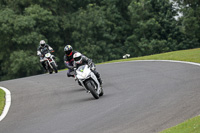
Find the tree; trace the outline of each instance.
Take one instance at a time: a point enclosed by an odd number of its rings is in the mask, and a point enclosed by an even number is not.
[[[177,7],[178,6],[179,7],[179,11],[182,15],[179,19],[179,23],[181,24],[181,28],[180,26],[182,32],[186,37],[186,39],[181,43],[180,47],[183,48],[187,49],[188,48],[192,48],[199,47],[200,45],[200,1],[198,0],[176,0],[174,1],[178,3]]]
[[[129,53],[132,57],[153,54],[182,49],[200,47],[200,15],[199,0],[175,0],[172,3],[171,0],[104,0],[86,0],[82,1],[62,0],[57,1],[57,0],[48,1],[44,0],[17,0],[13,1],[7,0],[0,0],[0,53],[0,76],[7,79],[11,78],[37,74],[42,72],[37,67],[33,68],[28,67],[25,69],[22,62],[27,55],[36,61],[36,50],[41,39],[45,40],[49,44],[54,48],[57,61],[60,69],[64,68],[63,57],[64,54],[63,49],[66,44],[71,44],[75,50],[79,51],[90,58],[92,58],[94,62],[100,62],[122,58],[124,54]],[[178,19],[174,19],[179,10],[184,15]],[[12,65],[13,54],[19,58],[15,63],[15,65]],[[177,3],[179,8],[175,8],[173,4],[175,2]],[[33,73],[29,73],[31,69],[33,69]],[[9,72],[6,68],[10,67]],[[20,71],[20,74],[14,71]]]
[[[73,44],[74,48],[91,58],[96,62],[100,62],[116,58],[117,55],[118,57],[118,53],[114,50],[117,46],[114,45],[114,40],[116,39],[117,35],[114,31],[116,27],[116,25],[109,20],[107,19],[107,15],[105,9],[100,7],[95,4],[89,4],[86,10],[80,8],[78,12],[77,12],[72,15],[74,17],[67,18],[65,19],[70,20],[70,25],[68,22],[65,26],[65,28],[69,27],[70,26],[72,32],[71,37],[71,43]]]
[[[16,55],[17,53],[20,54],[17,58],[23,58],[18,60],[15,65],[11,66],[12,67],[20,67],[22,68],[12,69],[12,68],[8,70],[16,70],[23,68],[22,63],[24,65],[21,61],[25,60],[24,56],[31,52],[35,57],[36,55],[36,51],[40,40],[43,39],[52,43],[52,48],[53,46],[56,50],[56,42],[59,42],[60,38],[58,33],[59,29],[57,22],[59,22],[53,16],[50,11],[48,11],[44,9],[37,5],[33,5],[25,9],[24,14],[20,15],[16,14],[13,10],[6,8],[1,10],[0,15],[0,26],[1,24],[0,30],[1,34],[0,39],[0,44],[1,42],[0,49],[1,54],[0,58],[1,66],[1,70],[4,71],[0,73],[3,75],[9,75],[14,74],[10,77],[18,77],[31,75],[30,74],[29,70],[30,71],[34,72],[32,74],[36,74],[42,71],[37,71],[37,67],[27,67],[21,74],[16,71],[17,73],[13,71],[9,71],[3,68],[10,68],[9,58],[10,59],[14,58],[13,57],[13,53]],[[22,50],[26,53],[18,52],[14,53],[16,51],[20,51],[18,50]],[[25,52],[30,51],[27,53]]]
[[[39,63],[38,57],[33,54],[32,52],[28,51],[19,50],[12,53],[7,62],[5,62],[3,66],[4,66],[2,70],[5,71],[7,70],[7,75],[2,78],[2,80],[14,78],[16,78],[28,76],[34,75],[42,71],[41,70]]]
[[[157,0],[159,1],[146,0],[148,1],[142,0],[132,0],[132,1],[128,7],[131,20],[132,30],[132,35],[130,35],[127,39],[125,43],[129,53],[132,52],[136,52],[137,57],[138,56],[143,55],[154,54],[162,52],[168,52],[166,51],[176,50],[180,42],[175,41],[180,34],[181,34],[178,27],[176,27],[176,21],[174,17],[176,13],[173,9],[173,5],[168,0],[166,1]],[[170,41],[172,43],[166,43]],[[132,51],[130,51],[134,49],[136,50]]]

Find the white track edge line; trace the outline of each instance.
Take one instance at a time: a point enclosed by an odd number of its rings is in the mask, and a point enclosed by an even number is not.
[[[0,86],[0,90],[1,88],[5,93],[5,105],[2,113],[0,117],[0,121],[2,121],[4,119],[8,112],[11,104],[11,94],[9,90],[5,88]]]
[[[166,62],[179,63],[189,64],[193,65],[200,66],[200,63],[189,62],[185,61],[171,60],[134,60],[130,61],[127,61],[115,62],[102,64],[99,65],[111,64],[115,63],[113,64],[118,63],[131,62]]]

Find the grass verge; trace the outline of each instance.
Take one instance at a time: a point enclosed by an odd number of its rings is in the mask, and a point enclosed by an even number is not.
[[[200,48],[195,48],[197,49],[182,50],[178,51],[170,52],[159,54],[152,55],[139,57],[130,58],[126,59],[114,60],[101,63],[98,64],[102,64],[118,62],[130,61],[139,60],[171,60],[184,61],[191,62],[200,63]],[[63,70],[59,70],[59,71],[63,71],[68,69],[61,69]]]
[[[159,133],[200,133],[200,116],[196,116],[196,117],[190,119],[178,125],[171,128],[165,130]]]
[[[170,52],[159,54],[152,55],[140,57],[124,59],[110,61],[102,63],[99,64],[101,64],[117,62],[129,61],[138,60],[171,60],[186,61],[191,62],[200,63],[200,48],[196,48],[196,49],[185,50]]]
[[[0,115],[1,115],[5,105],[5,93],[0,87]]]

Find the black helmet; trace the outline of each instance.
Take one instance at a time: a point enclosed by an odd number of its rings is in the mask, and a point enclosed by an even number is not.
[[[66,45],[64,48],[64,53],[65,51],[66,55],[70,56],[73,50],[73,49],[71,45]]]

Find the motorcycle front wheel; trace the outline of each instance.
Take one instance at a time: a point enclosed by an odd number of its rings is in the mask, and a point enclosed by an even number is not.
[[[50,64],[52,65],[54,71],[56,72],[54,73],[58,73],[58,71],[55,63],[54,62]]]
[[[47,62],[46,63],[47,69],[50,75],[51,73],[52,75],[53,71]]]
[[[100,92],[99,96],[103,96],[104,94],[103,88],[101,88],[101,94]]]
[[[88,89],[95,99],[99,99],[99,96],[95,89],[96,87],[97,89],[97,87],[94,82],[93,80],[88,80],[88,82],[87,80],[85,84],[87,88]]]
[[[51,69],[51,67],[48,68],[49,74],[52,74],[53,73],[53,69]]]

